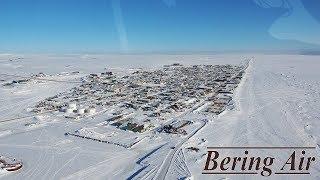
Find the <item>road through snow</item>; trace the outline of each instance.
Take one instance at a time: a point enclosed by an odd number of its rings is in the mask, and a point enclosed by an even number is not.
[[[191,142],[203,138],[207,139],[207,146],[272,146],[310,146],[315,147],[316,143],[312,135],[308,134],[304,127],[307,119],[300,119],[294,107],[294,102],[305,98],[305,93],[304,89],[300,89],[289,86],[281,76],[281,71],[284,65],[277,69],[277,73],[268,61],[254,60],[247,72],[239,90],[235,95],[235,99],[237,103],[237,109],[229,112],[209,123],[203,129],[200,134],[196,134],[194,138],[190,139]],[[255,176],[215,175],[205,175],[201,174],[203,168],[205,163],[205,157],[199,162],[194,163],[189,157],[188,165],[195,179],[219,179],[223,178],[242,179],[258,179],[262,177]],[[307,179],[319,179],[319,163],[317,162],[310,171],[312,175],[308,175]],[[284,175],[280,176],[272,176],[271,179],[300,179],[305,177],[297,176]],[[280,160],[284,161],[288,159],[288,152],[274,152],[273,156],[278,156]],[[268,151],[262,150],[256,150],[250,154],[263,156],[268,155]],[[319,159],[319,148],[309,153]],[[220,153],[222,157],[230,152],[226,150]],[[204,147],[202,152],[206,152]]]
[[[207,121],[205,120],[200,121],[202,122],[201,126],[186,137],[181,141],[168,153],[159,169],[157,174],[156,175],[155,179],[159,180],[163,180],[165,179],[169,169],[172,161],[174,157],[183,144],[189,139],[193,136],[206,125]]]

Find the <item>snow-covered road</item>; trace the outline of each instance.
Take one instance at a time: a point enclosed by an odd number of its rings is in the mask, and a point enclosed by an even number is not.
[[[316,138],[320,132],[315,130],[312,124],[317,123],[318,119],[305,119],[301,116],[304,112],[298,110],[297,102],[316,101],[319,105],[319,92],[312,94],[307,93],[308,89],[295,87],[289,84],[303,84],[307,82],[301,81],[289,82],[290,80],[284,74],[300,73],[290,71],[288,67],[293,66],[301,70],[305,70],[293,65],[300,65],[310,69],[311,73],[313,68],[311,64],[304,64],[300,61],[294,60],[290,61],[284,60],[277,62],[256,58],[252,63],[246,74],[246,76],[235,98],[238,104],[236,110],[228,112],[214,121],[209,123],[203,130],[201,134],[197,134],[194,138],[190,140],[190,143],[195,142],[199,139],[204,138],[208,139],[207,146],[283,146],[309,146],[313,147],[317,146],[317,142]],[[205,175],[201,174],[206,159],[203,158],[195,163],[190,157],[188,163],[195,179],[219,179],[228,177],[232,179],[259,179],[259,176],[228,175]],[[312,179],[319,179],[320,174],[320,170],[319,162],[317,162],[310,171],[312,175],[302,176],[304,175],[296,176],[289,175],[273,176],[269,179],[299,179],[303,178]],[[287,159],[288,154],[283,151],[272,152],[283,161]],[[271,153],[265,150],[256,150],[251,153],[262,156]],[[309,153],[319,159],[319,147],[315,150],[311,150]],[[314,135],[309,133],[305,126],[312,126]],[[230,150],[224,150],[221,155],[230,153]],[[318,85],[310,83],[310,87]],[[318,109],[316,114],[320,115]],[[320,79],[316,79],[318,83]]]

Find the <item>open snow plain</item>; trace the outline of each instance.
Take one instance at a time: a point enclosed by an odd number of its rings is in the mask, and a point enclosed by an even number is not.
[[[0,171],[0,178],[7,179],[156,179],[177,179],[181,178],[198,179],[262,179],[261,175],[214,175],[202,174],[206,159],[207,147],[224,146],[311,146],[317,149],[308,151],[309,155],[315,156],[317,160],[310,169],[310,175],[272,175],[267,179],[320,179],[319,155],[320,137],[320,67],[319,56],[287,55],[93,55],[80,56],[76,55],[63,56],[43,55],[8,55],[2,54],[0,58],[0,155],[13,158],[23,162],[23,167],[16,172],[8,172]],[[84,128],[88,129],[95,128],[97,124],[104,122],[108,115],[101,113],[78,120],[66,119],[44,113],[36,116],[30,113],[30,109],[42,100],[77,86],[81,78],[91,73],[103,72],[107,69],[120,75],[125,75],[140,69],[157,69],[167,64],[180,63],[185,65],[202,64],[240,64],[247,58],[252,59],[240,84],[234,93],[235,107],[215,117],[209,117],[195,112],[183,114],[178,119],[193,120],[192,129],[187,129],[189,135],[183,136],[146,133],[146,138],[130,148],[65,135],[65,133]],[[6,82],[14,80],[18,77],[27,77],[41,72],[46,74],[45,80],[37,80],[8,87],[2,85]],[[250,150],[250,154],[267,155],[270,151],[260,150]],[[282,151],[276,153],[282,161],[286,161],[288,154]],[[228,154],[228,150],[223,150],[221,154]]]

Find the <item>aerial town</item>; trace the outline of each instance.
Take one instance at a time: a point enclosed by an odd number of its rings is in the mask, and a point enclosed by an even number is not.
[[[249,179],[278,180],[320,180],[320,0],[102,0],[0,0],[0,180],[81,180],[85,179],[104,180],[243,180]]]
[[[110,117],[98,125],[102,126],[113,127],[113,130],[118,129],[120,133],[129,132],[136,134],[152,131],[159,133],[167,133],[184,135],[188,134],[184,127],[194,124],[192,120],[177,121],[175,117],[187,113],[199,113],[212,116],[217,116],[223,112],[226,108],[231,108],[233,104],[232,96],[233,92],[240,82],[246,69],[246,65],[202,65],[184,66],[178,63],[175,63],[170,65],[166,65],[161,69],[150,71],[139,70],[132,73],[120,77],[109,71],[98,74],[91,74],[82,78],[82,82],[80,86],[75,87],[70,90],[45,99],[37,104],[31,111],[37,113],[55,112],[54,115],[63,117],[67,119],[80,121],[82,118],[94,116],[103,113],[109,113]],[[129,143],[121,143],[100,138],[94,137],[95,131],[91,128],[82,128],[65,134],[101,141],[129,147],[141,140],[143,137],[137,138]],[[133,136],[128,133],[128,137]]]

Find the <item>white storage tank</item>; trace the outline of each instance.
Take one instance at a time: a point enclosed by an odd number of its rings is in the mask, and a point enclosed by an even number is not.
[[[77,113],[80,114],[84,114],[85,112],[85,108],[79,108],[78,110],[77,108]]]
[[[86,112],[89,114],[94,114],[96,111],[96,109],[92,107],[87,109],[86,108]]]
[[[76,109],[77,106],[76,103],[69,103],[68,105],[68,109],[74,109],[72,110]]]
[[[65,111],[67,113],[73,113],[74,109],[67,108]]]

